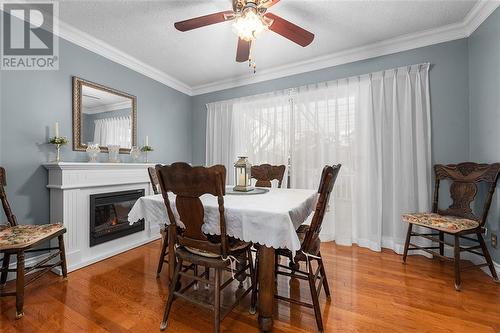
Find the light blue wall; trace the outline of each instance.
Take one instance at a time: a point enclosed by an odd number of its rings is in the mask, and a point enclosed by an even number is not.
[[[46,144],[54,122],[59,120],[61,134],[70,137],[70,144],[62,149],[63,161],[86,161],[86,153],[72,151],[71,141],[72,131],[72,79],[73,75],[123,91],[137,96],[138,134],[139,144],[143,144],[145,135],[149,135],[150,144],[155,148],[150,159],[156,162],[191,161],[191,134],[188,130],[191,124],[191,101],[190,97],[103,57],[61,39],[60,44],[60,69],[56,71],[1,71],[1,106],[0,148],[2,165],[7,169],[8,181],[7,192],[16,215],[22,223],[46,223],[49,219],[49,196],[47,188],[47,172],[42,165],[53,158],[53,148]]]
[[[491,163],[492,162],[500,162],[500,57],[500,9],[498,9],[469,37],[469,76],[470,98],[470,159],[474,161]],[[494,198],[488,221],[489,230],[500,236],[500,189],[498,188]],[[495,261],[500,263],[500,246],[496,249],[490,248]]]
[[[446,163],[466,160],[468,156],[468,63],[467,38],[394,54],[370,59],[278,79],[201,95],[193,97],[193,117],[192,121],[193,135],[193,163],[200,164],[205,162],[206,103],[224,100],[244,96],[251,95],[313,83],[348,77],[406,65],[427,62],[431,62],[430,81],[433,161]]]

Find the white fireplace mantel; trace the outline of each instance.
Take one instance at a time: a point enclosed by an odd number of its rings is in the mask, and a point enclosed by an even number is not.
[[[145,195],[153,194],[148,175],[147,168],[155,165],[144,163],[95,163],[62,162],[43,165],[48,171],[48,182],[47,186],[50,190],[50,217],[51,223],[62,222],[66,228],[65,241],[68,270],[72,271],[146,243],[159,238],[160,234],[158,225],[149,225],[146,221],[145,230],[117,239],[91,247],[89,243],[90,223],[90,195],[94,194],[123,191],[138,189],[144,189]]]

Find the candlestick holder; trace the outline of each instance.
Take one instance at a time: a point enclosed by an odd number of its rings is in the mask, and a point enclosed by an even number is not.
[[[55,145],[56,149],[56,159],[52,162],[57,163],[59,163],[61,160],[60,150],[61,146],[66,144],[68,143],[68,139],[65,137],[59,137],[55,136],[55,137],[49,139],[49,144]]]
[[[61,162],[60,161],[60,152],[61,144],[55,144],[56,148],[56,158],[54,162],[57,163]]]
[[[146,145],[142,147],[141,150],[145,155],[145,163],[148,163],[148,152],[152,152],[153,150],[154,149],[150,146]]]

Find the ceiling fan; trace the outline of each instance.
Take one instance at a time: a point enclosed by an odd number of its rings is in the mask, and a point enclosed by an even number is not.
[[[268,29],[304,47],[310,44],[314,38],[314,34],[274,14],[266,11],[281,0],[233,0],[233,10],[224,11],[194,18],[174,23],[175,28],[180,31],[187,31],[206,26],[227,21],[233,21],[233,27],[238,37],[238,41],[236,57],[236,62],[243,62],[248,61],[255,71],[255,63],[253,63],[250,55],[252,42],[256,39],[257,35]]]

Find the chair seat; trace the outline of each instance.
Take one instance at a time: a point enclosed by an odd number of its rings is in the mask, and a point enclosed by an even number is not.
[[[420,225],[426,227],[437,230],[453,234],[464,231],[474,229],[479,227],[479,222],[474,220],[457,217],[456,216],[442,215],[435,213],[413,213],[409,214],[404,214],[402,217],[403,221],[412,224]]]
[[[229,243],[229,255],[235,256],[245,251],[252,246],[252,244],[232,237],[228,237]],[[194,254],[202,256],[208,258],[218,258],[222,257],[218,254],[199,249],[194,248],[185,246],[184,249]],[[214,236],[218,238],[218,236]]]
[[[0,228],[0,250],[20,249],[29,247],[47,238],[51,238],[56,234],[60,232],[64,232],[66,228],[61,224],[47,224],[43,225],[19,225],[12,227]]]

